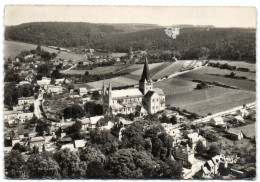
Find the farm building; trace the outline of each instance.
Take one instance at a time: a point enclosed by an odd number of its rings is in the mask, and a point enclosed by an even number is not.
[[[239,115],[244,118],[245,116],[246,118],[249,114],[249,112],[245,109],[239,109],[241,110],[237,110],[236,113],[238,115]]]
[[[215,117],[211,119],[210,122],[211,124],[216,125],[223,125],[224,123],[224,121],[222,117]]]
[[[244,137],[244,135],[241,130],[237,130],[232,128],[230,129],[229,129],[226,131],[228,135],[229,138],[236,140],[242,140]]]
[[[238,115],[239,116],[235,116],[234,119],[236,122],[240,123],[244,123],[244,120],[242,116]]]

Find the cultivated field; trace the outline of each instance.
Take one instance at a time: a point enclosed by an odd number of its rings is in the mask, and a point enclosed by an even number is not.
[[[200,73],[200,69],[198,70],[196,70],[182,74],[183,75],[178,76],[178,78],[190,80],[197,80],[213,82],[215,81],[220,83],[223,84],[239,88],[245,90],[254,91],[255,93],[256,87],[256,83],[252,81],[246,80],[241,80],[216,76],[211,75],[203,74]]]
[[[86,71],[87,70],[67,70],[66,72],[62,72],[63,74],[70,75],[84,75]]]
[[[166,96],[167,95],[179,94],[182,93],[192,91],[196,88],[197,83],[187,80],[185,80],[177,78],[171,78],[158,82],[154,83],[154,87],[163,89],[163,90]]]
[[[251,70],[252,71],[256,71],[256,64],[253,64],[241,61],[232,61],[216,60],[211,60],[209,61],[215,63],[220,62],[218,63],[223,64],[227,63],[228,65],[235,66],[238,68],[247,68]]]
[[[211,87],[213,88],[209,88],[200,90],[196,90],[188,92],[172,95],[166,96],[166,104],[183,109],[185,109],[188,111],[196,113],[200,115],[205,116],[209,113],[213,114],[219,112],[227,110],[234,107],[241,106],[241,105],[253,102],[256,100],[256,94],[253,92],[234,89],[230,89],[218,87]]]
[[[220,76],[229,75],[232,71],[224,69],[215,68],[215,67],[206,66],[206,67],[200,69],[200,74],[219,74]],[[245,72],[239,71],[235,71],[236,75],[236,76],[243,77],[241,76],[247,77],[247,79],[251,80],[255,80],[256,78],[256,74],[251,72]]]

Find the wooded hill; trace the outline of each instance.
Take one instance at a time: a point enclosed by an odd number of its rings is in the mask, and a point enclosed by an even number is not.
[[[28,23],[15,26],[6,27],[5,34],[5,39],[30,43],[56,46],[63,47],[82,47],[107,50],[112,52],[128,52],[131,46],[135,50],[167,50],[178,51],[181,55],[181,59],[191,59],[206,58],[232,60],[241,60],[251,62],[255,62],[256,48],[256,30],[254,29],[231,28],[193,27],[185,27],[180,30],[180,35],[175,39],[170,38],[165,33],[165,28],[154,25],[130,24],[103,24],[81,23],[40,22],[38,23]]]

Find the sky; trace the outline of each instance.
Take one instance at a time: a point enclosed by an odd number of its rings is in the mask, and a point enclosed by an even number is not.
[[[212,25],[218,27],[235,27],[256,28],[256,9],[253,7],[175,7],[166,7],[120,6],[46,6],[35,5],[33,6],[28,5],[7,5],[5,8],[4,26],[15,25],[31,22],[45,22],[49,21],[56,22],[79,22],[102,23],[135,23],[156,24],[164,26],[167,26],[179,24],[206,25]]]

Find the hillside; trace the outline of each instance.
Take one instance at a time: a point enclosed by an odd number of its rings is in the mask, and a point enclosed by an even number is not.
[[[16,26],[6,27],[5,35],[5,39],[37,44],[60,46],[61,47],[77,47],[82,46],[88,48],[98,48],[116,52],[128,52],[131,46],[135,50],[171,50],[178,51],[181,55],[180,59],[192,59],[205,58],[231,60],[241,60],[251,62],[255,62],[256,33],[256,29],[228,28],[216,28],[194,27],[188,27],[180,29],[180,35],[175,39],[168,37],[165,33],[165,28],[154,25],[132,24],[102,24],[80,23],[47,22],[45,23],[29,23]]]

